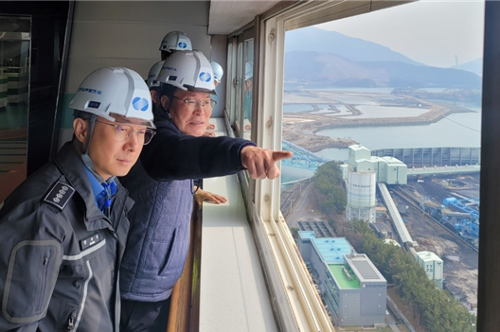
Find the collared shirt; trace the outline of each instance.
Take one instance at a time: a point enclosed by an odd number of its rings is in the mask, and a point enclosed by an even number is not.
[[[116,185],[114,179],[109,183],[105,185],[99,182],[92,172],[85,166],[85,170],[90,182],[93,192],[95,199],[96,205],[104,214],[109,215],[109,208],[111,204],[112,197],[116,192]],[[109,188],[110,192],[106,189]]]

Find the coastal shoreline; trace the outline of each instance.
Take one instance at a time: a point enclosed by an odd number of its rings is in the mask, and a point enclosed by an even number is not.
[[[335,128],[358,127],[397,126],[425,126],[439,121],[451,114],[458,113],[470,113],[475,111],[443,101],[431,100],[433,101],[423,100],[410,96],[405,96],[399,95],[398,98],[402,99],[407,106],[414,105],[413,107],[421,109],[428,109],[428,111],[417,116],[400,117],[370,118],[355,118],[364,114],[353,104],[343,104],[350,113],[350,119],[345,118],[346,115],[331,115],[339,113],[337,109],[332,107],[331,112],[323,113],[317,113],[318,104],[332,104],[332,102],[319,102],[311,103],[311,99],[307,101],[299,100],[286,104],[310,104],[314,110],[303,112],[283,113],[283,138],[312,152],[316,152],[326,148],[345,148],[358,142],[351,139],[332,138],[316,134],[320,131]],[[395,107],[400,106],[400,103],[389,104],[387,102],[378,105],[386,107]]]

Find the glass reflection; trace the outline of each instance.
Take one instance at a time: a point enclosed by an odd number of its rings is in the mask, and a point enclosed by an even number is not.
[[[31,19],[27,17],[0,16],[0,180],[2,184],[0,192],[0,203],[20,183],[26,178],[27,144],[28,126],[30,48],[30,33]]]

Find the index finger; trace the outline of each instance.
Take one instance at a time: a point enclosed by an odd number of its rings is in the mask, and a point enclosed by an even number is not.
[[[272,156],[273,161],[275,161],[275,162],[280,160],[290,158],[293,154],[292,152],[288,151],[273,151]]]

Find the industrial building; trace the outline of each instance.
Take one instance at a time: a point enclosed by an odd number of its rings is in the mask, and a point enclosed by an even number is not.
[[[348,165],[341,165],[341,169],[343,177],[346,182],[347,192],[346,220],[360,219],[374,224],[376,220],[376,183],[397,184],[407,184],[407,169],[406,165],[397,159],[392,157],[380,157],[372,156],[369,149],[361,145],[350,145],[349,150]]]
[[[360,172],[374,172],[376,176],[376,182],[382,182],[390,185],[393,184],[407,184],[407,165],[393,157],[383,157],[371,156],[371,150],[361,145],[351,145],[349,148],[349,154],[348,163],[349,171]]]
[[[435,253],[427,251],[421,251],[419,252],[413,252],[415,258],[419,265],[423,268],[430,280],[432,280],[435,282],[436,286],[442,289],[443,287],[443,260],[436,255]]]
[[[385,324],[387,283],[385,279],[365,254],[357,254],[346,238],[316,238],[313,231],[299,231],[300,240],[298,245],[303,259],[318,283],[318,288],[335,325],[340,326],[354,326],[358,325],[369,326],[376,326]]]

